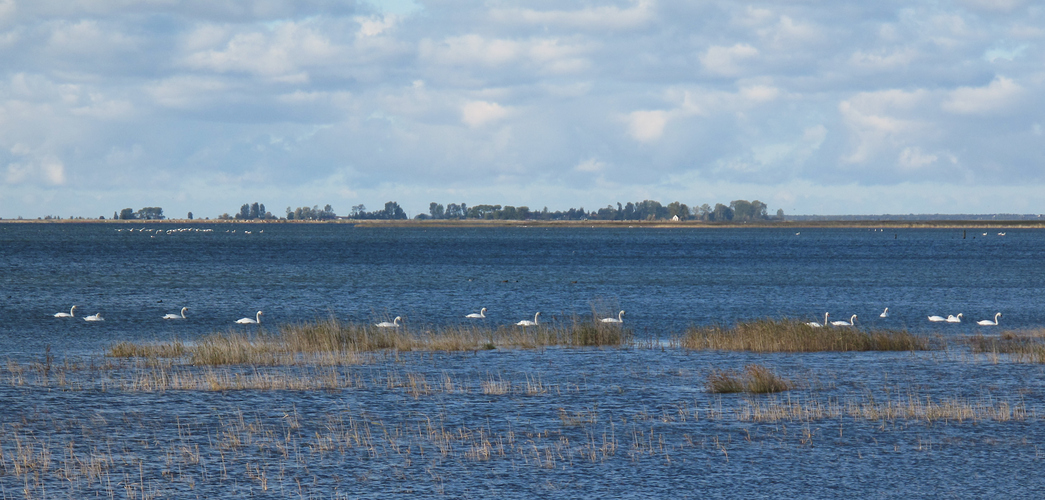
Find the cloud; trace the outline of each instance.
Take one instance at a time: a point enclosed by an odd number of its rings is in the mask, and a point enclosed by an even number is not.
[[[741,72],[742,66],[759,55],[759,51],[755,48],[747,44],[739,43],[732,46],[713,46],[708,48],[699,58],[706,70],[714,74],[726,76],[734,76]]]
[[[1020,101],[1024,93],[1024,88],[1009,78],[998,76],[985,87],[961,87],[950,92],[949,97],[942,105],[943,109],[952,113],[961,114],[993,114],[1004,113],[1013,109]]]
[[[754,5],[726,1],[682,2],[635,0],[510,3],[317,0],[242,2],[144,0],[0,2],[0,211],[28,215],[87,212],[97,215],[154,197],[172,213],[218,214],[236,209],[246,199],[229,206],[230,192],[274,206],[381,204],[394,198],[409,211],[425,211],[429,202],[489,202],[557,208],[577,203],[589,206],[646,198],[712,202],[778,196],[789,213],[897,206],[937,212],[959,205],[959,195],[913,201],[899,195],[930,184],[960,194],[982,185],[1000,193],[1009,185],[1045,187],[1045,151],[1040,148],[1045,87],[1039,62],[1045,57],[1045,12],[1019,0],[840,4],[791,0]],[[803,186],[822,195],[840,185],[860,194],[822,198],[772,194]],[[172,179],[202,179],[189,193]],[[336,178],[339,186],[317,190]],[[1035,199],[1011,200],[1030,207]]]
[[[630,135],[635,139],[642,142],[650,142],[660,138],[669,119],[669,113],[662,110],[643,110],[631,112],[628,116],[628,130]]]
[[[481,101],[473,101],[464,104],[461,109],[462,121],[470,127],[479,127],[497,121],[501,120],[508,116],[510,110],[496,103]]]
[[[496,8],[491,11],[490,17],[498,22],[514,24],[518,23],[544,25],[552,25],[589,31],[594,30],[628,30],[648,25],[654,18],[654,3],[650,0],[638,0],[629,8],[622,9],[616,6],[601,6],[569,11],[565,10],[557,10],[541,11],[533,9],[522,9],[514,8],[506,9]]]

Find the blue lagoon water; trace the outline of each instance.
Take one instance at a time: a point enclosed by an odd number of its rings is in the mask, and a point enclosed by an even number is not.
[[[487,307],[487,326],[509,325],[540,312],[549,324],[625,310],[625,323],[639,340],[664,340],[695,326],[768,318],[845,319],[856,313],[858,326],[894,328],[951,339],[1045,327],[1045,231],[1037,230],[917,229],[698,229],[567,227],[456,228],[375,228],[336,224],[0,224],[0,333],[9,367],[1,376],[0,485],[9,496],[84,497],[88,496],[231,497],[383,498],[388,496],[507,497],[637,497],[1040,496],[1045,484],[1038,476],[1044,451],[1042,365],[978,356],[958,347],[930,353],[857,353],[763,354],[685,351],[671,348],[502,350],[472,353],[401,353],[334,370],[358,383],[336,390],[126,391],[117,366],[105,380],[67,384],[46,373],[42,382],[25,383],[18,370],[41,372],[48,361],[103,365],[105,349],[117,341],[190,341],[213,332],[256,330],[232,322],[262,310],[264,327],[335,317],[347,322],[373,323],[401,315],[413,331],[463,323],[465,314]],[[847,416],[753,421],[738,410],[759,402],[905,400],[918,399],[1020,407],[1020,418],[939,421],[904,418],[861,419]],[[713,395],[704,388],[708,373],[753,363],[765,365],[796,382],[796,390],[776,396]],[[19,442],[50,446],[51,464],[30,483],[13,469]],[[64,479],[55,467],[106,453],[116,457],[95,476],[84,471]],[[251,444],[224,448],[218,444],[254,425],[258,430]],[[408,377],[422,377],[435,388],[421,395],[406,389]],[[353,425],[376,436],[369,447],[347,438]],[[962,324],[929,323],[927,315],[965,314]],[[486,458],[474,450],[485,438],[503,450]],[[461,439],[434,440],[428,430],[432,422]],[[243,376],[266,372],[269,367],[231,367]],[[160,319],[189,306],[187,321]],[[998,312],[1003,314],[998,327],[977,326]],[[78,319],[53,318],[76,304]],[[81,316],[101,312],[106,321],[89,324]],[[492,380],[508,385],[505,393],[486,390]],[[323,444],[337,434],[341,444]]]

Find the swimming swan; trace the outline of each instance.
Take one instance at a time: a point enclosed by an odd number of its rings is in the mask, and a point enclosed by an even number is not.
[[[56,313],[53,316],[57,318],[72,317],[74,317],[74,312],[77,307],[75,305],[71,308],[69,313],[62,312]]]
[[[163,316],[163,319],[186,319],[185,311],[188,310],[188,307],[183,307],[180,312],[180,316],[176,314],[170,313],[167,314]]]
[[[378,323],[374,326],[385,328],[391,327],[392,328],[398,328],[400,319],[402,317],[398,316],[394,318],[393,322],[388,322],[386,321]]]
[[[928,316],[928,320],[932,322],[941,322],[946,321],[946,318],[936,315],[931,315],[933,316]]]
[[[242,318],[235,321],[235,323],[240,324],[261,324],[260,317],[263,313],[262,311],[258,311],[254,319],[247,317]]]
[[[960,323],[963,315],[964,314],[960,313],[956,316],[952,315],[947,316],[946,322],[951,323]]]
[[[885,318],[889,317],[888,308],[887,306],[884,311],[879,315],[881,318]]]
[[[523,320],[516,323],[517,326],[538,326],[538,318],[541,313],[537,312],[534,317],[534,321],[527,320]]]
[[[993,322],[989,320],[981,320],[977,322],[978,325],[989,326],[997,326],[998,324],[998,318],[1003,314],[999,312],[995,315]]]
[[[96,313],[96,314],[88,316],[86,316],[83,320],[93,322],[100,321],[104,321],[104,319],[101,315],[100,313]]]
[[[623,316],[625,311],[621,310],[619,313],[617,318],[608,317],[606,318],[602,318],[600,321],[604,323],[623,323]]]
[[[832,321],[830,325],[837,326],[852,326],[855,324],[855,320],[858,316],[854,314],[848,322],[843,320],[836,321]]]
[[[481,309],[479,313],[470,313],[464,317],[468,318],[486,319],[485,312],[488,310],[485,307]]]
[[[806,325],[811,327],[818,328],[823,327],[823,326],[828,324],[828,319],[829,315],[830,314],[825,312],[825,316],[823,324],[816,322],[809,322],[805,323]]]

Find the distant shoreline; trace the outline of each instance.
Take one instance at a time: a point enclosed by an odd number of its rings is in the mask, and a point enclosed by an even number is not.
[[[1000,228],[1045,228],[1045,220],[1011,220],[995,221],[973,220],[910,220],[774,221],[727,222],[685,221],[583,220],[556,221],[534,220],[482,220],[474,219],[452,220],[429,220],[408,219],[404,220],[340,219],[323,221],[287,220],[185,219],[143,220],[60,219],[0,219],[0,224],[113,224],[117,225],[138,224],[158,225],[227,224],[337,224],[361,227],[415,227],[419,228],[460,227],[601,227],[605,228],[624,227],[693,229],[766,228],[800,229],[805,228],[888,228],[893,229],[916,228]]]

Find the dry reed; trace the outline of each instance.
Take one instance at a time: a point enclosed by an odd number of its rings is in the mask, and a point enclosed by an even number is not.
[[[697,350],[721,350],[765,352],[872,351],[898,351],[942,349],[942,342],[902,331],[890,330],[864,330],[850,327],[834,328],[816,328],[797,321],[767,319],[750,322],[741,322],[730,328],[715,326],[691,328],[677,341],[680,347]]]
[[[781,378],[764,366],[752,364],[746,366],[743,372],[733,370],[713,371],[708,377],[706,385],[709,391],[713,393],[730,393],[747,392],[759,394],[780,392],[790,390],[792,386],[791,382]]]

